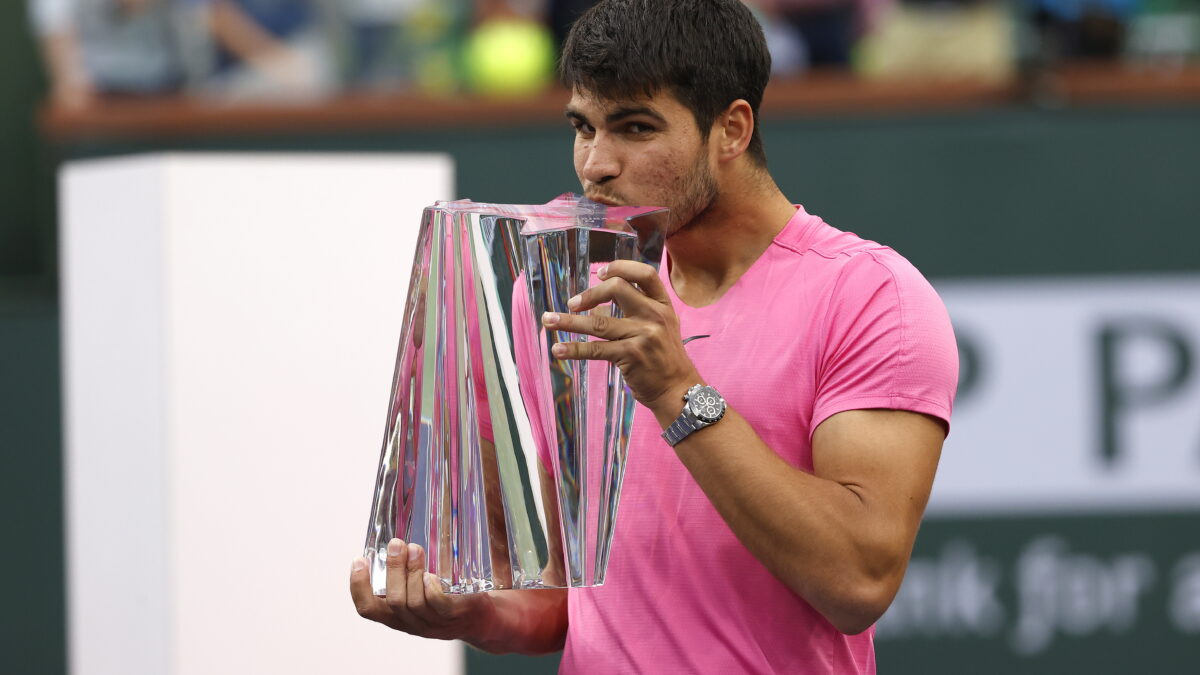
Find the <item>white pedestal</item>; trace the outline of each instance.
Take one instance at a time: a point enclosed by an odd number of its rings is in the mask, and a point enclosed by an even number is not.
[[[364,540],[393,364],[421,207],[453,196],[453,167],[448,157],[432,155],[204,155],[148,156],[72,163],[62,171],[61,221],[67,519],[69,664],[74,675],[119,674],[462,672],[461,645],[411,638],[357,617],[348,593],[349,566]]]

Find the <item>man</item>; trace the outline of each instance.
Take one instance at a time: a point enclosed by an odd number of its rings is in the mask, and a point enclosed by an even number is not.
[[[676,217],[667,234],[667,252],[661,272],[634,262],[614,262],[601,272],[601,282],[571,301],[573,313],[615,299],[625,318],[545,315],[542,323],[603,339],[555,347],[563,358],[608,360],[619,365],[639,403],[607,580],[603,587],[565,591],[516,591],[452,597],[425,583],[423,550],[391,542],[386,599],[372,596],[364,560],[355,560],[351,590],[360,614],[409,633],[438,638],[461,638],[485,650],[542,653],[564,647],[564,672],[691,672],[874,673],[872,627],[899,587],[929,492],[948,423],[957,376],[957,355],[948,318],[939,299],[917,271],[894,251],[835,229],[791,203],[769,177],[756,117],[770,66],[761,31],[746,8],[735,0],[604,0],[578,20],[564,48],[560,75],[573,94],[566,113],[575,131],[575,167],[585,193],[597,202],[668,205]]]

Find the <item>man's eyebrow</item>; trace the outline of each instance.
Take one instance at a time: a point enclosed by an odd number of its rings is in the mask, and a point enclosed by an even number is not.
[[[651,108],[644,106],[627,106],[616,109],[605,116],[605,121],[610,124],[619,121],[624,118],[639,115],[645,115],[665,124],[666,120],[661,114]],[[589,122],[586,116],[577,110],[571,107],[567,107],[564,112],[565,116],[569,119],[581,122],[585,124]]]
[[[665,124],[667,120],[660,114],[651,108],[644,106],[625,106],[617,109],[606,115],[606,122],[611,123],[618,121],[624,118],[639,115],[645,115]]]

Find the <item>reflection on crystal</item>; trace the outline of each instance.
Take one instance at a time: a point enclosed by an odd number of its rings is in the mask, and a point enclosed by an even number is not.
[[[440,202],[424,211],[409,289],[366,547],[375,592],[384,593],[386,544],[393,536],[421,545],[427,550],[427,565],[450,592],[465,593],[504,588],[580,587],[603,583],[624,468],[634,402],[617,369],[606,362],[560,361],[549,354],[555,342],[595,339],[542,328],[539,318],[544,311],[567,312],[566,300],[596,283],[596,269],[616,259],[632,259],[657,265],[661,256],[662,208],[606,207],[570,194],[542,206]],[[591,310],[619,316],[620,308],[611,304]],[[549,456],[539,460],[537,438]]]

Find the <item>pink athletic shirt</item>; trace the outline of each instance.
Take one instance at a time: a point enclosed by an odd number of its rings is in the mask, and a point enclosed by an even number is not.
[[[661,274],[680,319],[682,337],[703,336],[686,343],[687,351],[701,373],[750,424],[766,444],[793,466],[812,471],[812,433],[823,420],[841,411],[871,408],[901,409],[929,414],[949,423],[958,370],[956,345],[947,311],[931,286],[909,262],[891,249],[836,229],[800,207],[768,249],[716,303],[696,309],[675,297],[664,263]],[[665,441],[651,411],[639,405],[636,410],[606,585],[569,591],[569,625],[561,673],[875,673],[873,628],[854,636],[844,635],[776,578],[738,541]],[[548,448],[541,447],[543,462],[548,462]]]

